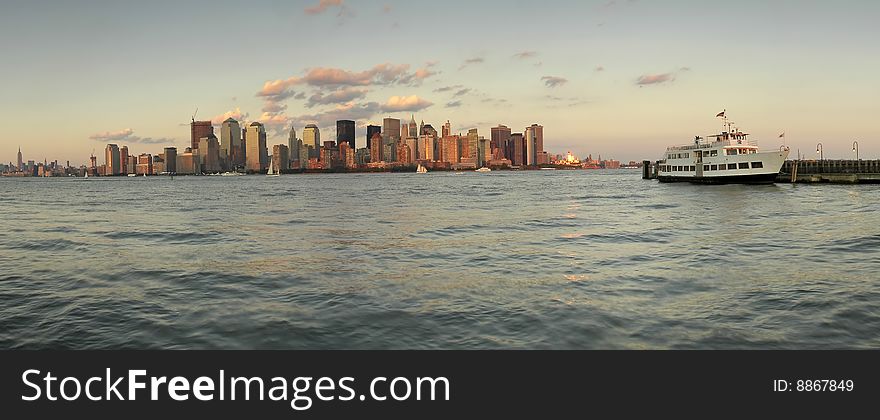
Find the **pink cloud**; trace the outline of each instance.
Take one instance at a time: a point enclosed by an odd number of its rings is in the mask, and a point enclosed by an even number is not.
[[[660,84],[671,81],[675,79],[674,75],[671,73],[666,73],[662,74],[649,74],[643,75],[638,78],[636,82],[637,85],[647,85]]]
[[[305,13],[312,15],[320,14],[327,10],[328,8],[333,7],[343,7],[343,0],[320,0],[318,4],[305,8]]]
[[[238,106],[235,109],[216,116],[211,119],[212,124],[219,125],[228,118],[232,118],[240,122],[244,121],[248,116],[248,114],[242,112]]]
[[[420,111],[433,105],[433,103],[414,95],[410,96],[393,96],[382,106],[382,110],[386,112]]]

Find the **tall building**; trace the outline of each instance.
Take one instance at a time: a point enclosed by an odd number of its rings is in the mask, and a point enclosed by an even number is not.
[[[239,122],[231,118],[229,118],[221,124],[220,143],[220,154],[228,163],[230,167],[242,166],[245,162],[244,155],[244,150],[242,144],[242,132]]]
[[[442,132],[441,138],[445,138],[451,135],[451,126],[450,121],[446,120],[448,121],[443,125],[441,130]]]
[[[336,147],[340,146],[343,142],[349,144],[349,146],[352,150],[355,149],[355,122],[350,120],[337,120],[337,132]]]
[[[474,128],[469,130],[468,132],[466,144],[467,144],[467,148],[466,153],[463,149],[462,154],[462,158],[472,159],[475,164],[478,162],[478,144],[479,140],[478,129]]]
[[[129,150],[127,146],[122,146],[119,150],[120,170],[120,174],[126,174],[131,173],[128,171],[129,163]]]
[[[164,147],[164,154],[165,166],[164,170],[165,172],[173,174],[177,172],[177,147]]]
[[[290,150],[288,146],[283,144],[273,145],[272,165],[279,171],[287,170],[290,166],[289,151]]]
[[[526,155],[524,158],[526,165],[531,166],[540,164],[538,157],[543,151],[543,127],[537,124],[533,124],[525,129],[524,137],[525,143],[525,151]]]
[[[151,154],[143,153],[138,156],[137,160],[136,175],[153,175],[153,158]]]
[[[401,123],[400,119],[388,118],[383,119],[383,160],[387,162],[393,162],[397,160],[396,146],[400,138],[399,136],[401,132]]]
[[[382,137],[380,132],[375,132],[371,140],[371,147],[369,148],[370,154],[370,162],[375,163],[383,161],[382,150],[383,150]]]
[[[371,147],[371,142],[375,134],[380,134],[381,132],[381,128],[380,126],[372,125],[368,125],[367,127],[366,138],[366,148],[370,149]]]
[[[206,173],[215,173],[220,172],[221,168],[220,161],[220,143],[214,134],[199,139],[199,147],[197,151],[198,153],[201,166],[201,172]]]
[[[315,124],[308,124],[303,130],[303,138],[302,140],[303,144],[309,148],[309,152],[307,157],[300,155],[300,159],[316,158],[319,157],[320,149],[320,130]]]
[[[459,146],[458,148],[459,136],[448,136],[441,139],[440,161],[449,163],[454,164],[459,162]]]
[[[290,162],[299,160],[300,142],[296,135],[295,127],[291,126],[288,139],[288,144],[289,158]]]
[[[490,153],[494,154],[495,149],[501,149],[502,157],[509,158],[509,144],[511,136],[511,129],[503,125],[499,125],[499,126],[491,128],[490,147]]]
[[[246,155],[247,161],[246,167],[248,171],[260,172],[265,171],[268,167],[268,157],[266,141],[266,133],[265,128],[261,123],[253,122],[247,127],[246,136],[247,151]]]
[[[418,159],[421,160],[434,161],[435,152],[434,137],[428,134],[424,134],[419,137],[418,146]]]
[[[197,150],[200,139],[214,134],[213,127],[211,121],[192,121],[191,126],[191,147]]]
[[[410,122],[408,126],[408,132],[406,137],[415,138],[417,138],[419,134],[419,128],[414,119],[414,113],[411,117],[411,118]]]
[[[120,175],[120,154],[119,147],[115,144],[108,144],[105,149],[105,172],[103,175],[107,176]]]
[[[510,156],[508,157],[511,161],[512,165],[520,166],[524,164],[524,158],[525,154],[524,149],[524,137],[522,133],[515,133],[511,135],[509,144]]]
[[[17,170],[19,171],[23,171],[23,158],[20,146],[18,151],[17,158]]]

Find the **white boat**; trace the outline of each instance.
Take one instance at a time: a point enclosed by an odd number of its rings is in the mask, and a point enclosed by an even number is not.
[[[737,128],[733,128],[733,123],[729,122],[725,111],[716,115],[723,119],[724,128],[721,133],[703,137],[696,136],[692,145],[674,146],[668,147],[664,157],[658,164],[658,181],[663,182],[685,182],[714,184],[731,183],[773,183],[789,154],[789,147],[781,146],[778,150],[768,151],[759,151],[757,143],[747,138],[749,134],[744,133]]]
[[[491,169],[487,167],[482,167],[478,169],[477,168],[476,172],[491,172]]]
[[[128,177],[136,177],[136,174],[127,174]]]
[[[224,172],[219,175],[221,176],[241,176],[245,174],[238,172],[237,172]]]
[[[422,173],[426,173],[428,172],[427,168],[420,164],[419,164],[416,172],[421,174]]]
[[[280,169],[275,167],[274,162],[274,160],[270,160],[270,165],[267,172],[267,176],[271,176],[275,177],[280,176]]]

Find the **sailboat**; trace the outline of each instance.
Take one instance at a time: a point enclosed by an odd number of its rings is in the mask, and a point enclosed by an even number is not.
[[[270,161],[270,165],[267,172],[267,176],[271,176],[275,177],[280,176],[280,169],[275,167],[274,163],[274,159]]]
[[[421,164],[419,164],[416,172],[421,174],[423,173],[427,173],[428,171],[426,167],[425,167]]]

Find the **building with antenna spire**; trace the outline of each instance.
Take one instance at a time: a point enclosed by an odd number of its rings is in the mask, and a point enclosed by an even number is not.
[[[21,150],[21,149],[19,146],[17,157],[17,170],[19,171],[23,171],[23,158]]]

